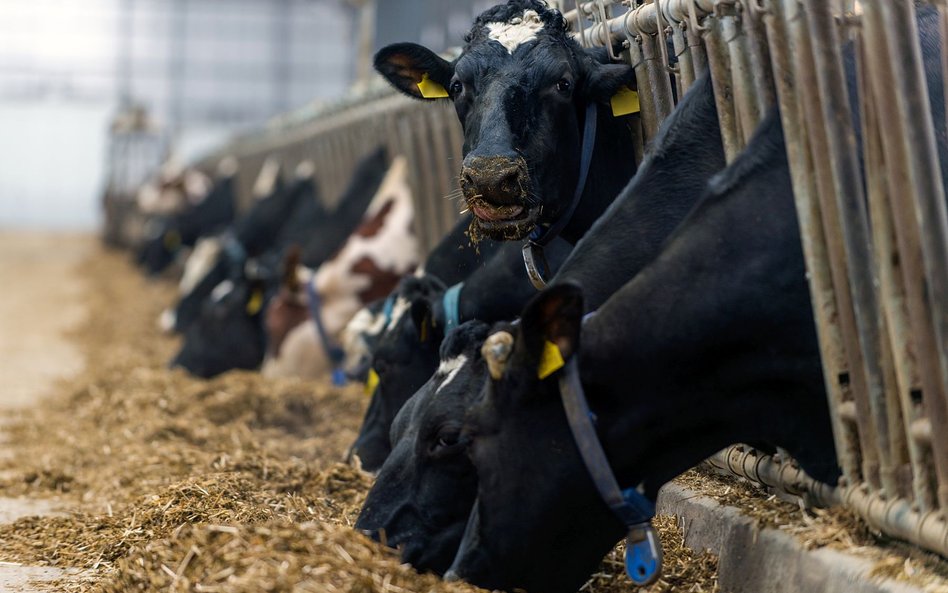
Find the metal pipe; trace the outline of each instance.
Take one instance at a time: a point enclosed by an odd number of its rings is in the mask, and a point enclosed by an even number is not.
[[[683,96],[694,82],[696,78],[695,68],[691,48],[688,44],[684,24],[676,24],[672,26],[672,34],[673,46],[678,63],[678,72],[676,79],[678,86],[677,90],[679,98]]]
[[[646,142],[656,136],[660,123],[655,102],[655,96],[651,91],[651,78],[648,66],[644,57],[644,52],[641,42],[641,37],[629,38],[629,58],[634,67],[639,94],[640,106],[640,114]]]
[[[739,131],[739,126],[735,109],[733,79],[731,73],[731,65],[728,58],[728,51],[722,29],[722,24],[718,18],[708,18],[706,26],[705,43],[719,121],[723,145],[727,162],[731,162],[738,154],[743,144]]]
[[[857,437],[852,427],[842,421],[839,410],[845,397],[839,377],[847,371],[836,300],[829,263],[829,250],[822,231],[820,206],[816,181],[810,154],[802,104],[797,100],[792,57],[799,51],[787,31],[784,9],[779,0],[773,0],[769,11],[764,20],[770,45],[770,55],[784,133],[798,219],[821,355],[828,401],[834,426],[834,433],[837,455],[846,478],[855,483],[859,474],[859,457]]]
[[[898,411],[889,397],[880,363],[882,355],[880,336],[881,321],[876,292],[877,277],[871,259],[871,246],[864,198],[865,194],[861,176],[841,52],[841,44],[833,15],[823,0],[803,0],[810,31],[819,93],[821,97],[822,123],[826,127],[833,184],[833,193],[843,240],[854,314],[856,335],[863,363],[853,369],[864,374],[866,390],[855,394],[857,398],[867,398],[880,462],[880,482],[890,496],[897,492],[894,471],[889,418],[897,417]]]
[[[714,455],[707,461],[715,468],[726,470],[740,477],[758,482],[791,494],[802,495],[814,504],[821,506],[832,506],[841,504],[853,510],[876,529],[942,555],[948,555],[948,523],[942,513],[932,512],[919,512],[910,502],[900,498],[887,498],[871,491],[863,485],[837,488],[815,481],[799,468],[793,461],[762,454],[749,447],[736,445]]]
[[[623,41],[629,35],[633,36],[641,34],[654,35],[658,33],[659,22],[656,13],[658,6],[657,2],[652,2],[641,6],[633,11],[611,19],[605,23],[598,23],[587,29],[587,37],[592,45],[603,45],[603,39],[608,38],[614,43]],[[698,19],[704,18],[713,12],[714,0],[662,0],[664,21],[674,24],[689,21],[689,9],[693,8]]]
[[[908,310],[906,291],[903,281],[903,263],[908,255],[901,252],[898,244],[894,211],[895,202],[890,196],[893,189],[889,182],[902,177],[895,169],[897,162],[886,163],[882,127],[886,114],[881,112],[881,106],[873,90],[870,78],[874,75],[882,80],[888,80],[887,75],[878,70],[872,72],[869,46],[861,35],[856,41],[856,50],[859,79],[859,90],[866,179],[875,256],[880,275],[880,295],[886,322],[885,328],[894,369],[903,426],[901,447],[906,448],[911,464],[912,490],[915,502],[923,512],[934,508],[934,491],[931,485],[930,449],[915,438],[911,438],[913,425],[919,420],[920,412],[911,395],[920,383],[915,354],[916,348]]]
[[[658,35],[641,35],[642,56],[649,83],[647,88],[652,97],[656,117],[659,122],[663,121],[674,109],[674,105],[671,82],[663,55],[659,50],[662,44]]]
[[[720,21],[721,33],[728,52],[731,70],[734,108],[737,118],[741,149],[747,143],[761,118],[761,113],[754,98],[754,74],[750,68],[745,43],[746,38],[741,29],[737,12],[737,3],[733,0],[716,0],[716,18]]]
[[[917,43],[918,34],[912,5],[895,2],[890,6],[867,2],[864,19],[871,44],[880,43],[881,47],[873,48],[874,65],[881,70],[874,88],[878,97],[886,96],[889,105],[895,102],[895,114],[884,119],[886,141],[885,146],[897,168],[890,174],[903,183],[891,193],[901,201],[893,210],[900,240],[904,250],[909,309],[918,346],[916,354],[923,388],[923,404],[933,426],[933,454],[939,479],[938,498],[941,508],[948,508],[948,390],[946,349],[948,337],[948,312],[944,305],[948,300],[948,228],[944,192],[934,139],[928,96]],[[879,95],[882,85],[881,72],[887,74],[885,95]]]

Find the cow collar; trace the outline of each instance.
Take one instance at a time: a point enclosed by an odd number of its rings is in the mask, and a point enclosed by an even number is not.
[[[545,288],[550,271],[544,252],[544,247],[560,234],[571,219],[584,193],[596,141],[597,115],[597,108],[595,102],[590,102],[586,108],[582,145],[579,177],[571,203],[565,212],[552,224],[544,226],[538,225],[531,233],[523,248],[523,256],[528,275],[533,285],[539,290]]]
[[[595,429],[594,416],[589,407],[580,378],[576,360],[574,356],[565,366],[559,380],[561,397],[571,431],[584,463],[602,499],[628,529],[625,564],[628,576],[637,586],[645,586],[655,581],[661,573],[662,553],[660,540],[650,520],[655,516],[655,504],[639,492],[637,488],[621,489],[611,468]]]
[[[318,341],[322,344],[324,351],[332,367],[332,383],[337,386],[344,386],[346,382],[346,377],[342,367],[345,356],[344,350],[332,340],[325,328],[321,315],[321,300],[314,286],[314,281],[310,278],[305,284],[308,308],[315,325]]]
[[[464,283],[460,282],[452,286],[445,291],[443,295],[442,302],[445,318],[445,335],[460,324],[459,299]]]
[[[232,276],[237,276],[243,273],[245,264],[248,258],[248,254],[245,248],[238,238],[234,235],[229,233],[225,236],[222,247],[228,263],[231,269],[230,271]]]

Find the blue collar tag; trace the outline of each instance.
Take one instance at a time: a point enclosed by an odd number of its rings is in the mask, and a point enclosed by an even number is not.
[[[643,523],[630,529],[626,542],[625,566],[627,574],[632,582],[638,586],[645,586],[655,582],[661,573],[662,563],[662,550],[659,537],[651,523]]]
[[[462,282],[452,286],[445,291],[442,302],[445,316],[445,335],[460,324],[459,299],[461,290],[464,283]]]
[[[341,387],[347,385],[347,379],[343,370],[341,367],[334,367],[332,370],[332,382],[334,386]]]
[[[386,299],[383,304],[383,310],[382,310],[385,320],[385,324],[383,328],[387,327],[391,321],[393,309],[396,298],[396,295],[393,291]]]

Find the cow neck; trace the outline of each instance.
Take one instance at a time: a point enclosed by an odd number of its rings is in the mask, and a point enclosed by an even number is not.
[[[598,115],[595,102],[589,102],[586,108],[581,150],[579,176],[570,202],[566,210],[550,225],[538,225],[530,234],[523,248],[523,258],[528,276],[537,290],[544,289],[550,276],[550,268],[544,253],[545,247],[561,233],[571,220],[584,195],[595,146]]]

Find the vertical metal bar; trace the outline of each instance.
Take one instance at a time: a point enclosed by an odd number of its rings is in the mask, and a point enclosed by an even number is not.
[[[833,421],[837,455],[845,477],[851,483],[857,483],[860,475],[858,436],[850,424],[842,419],[840,409],[848,396],[838,378],[849,373],[839,323],[839,315],[829,261],[829,250],[821,224],[821,211],[816,178],[813,174],[814,167],[809,149],[804,106],[798,99],[797,85],[801,82],[795,78],[792,56],[799,52],[787,30],[787,12],[779,0],[771,0],[769,13],[764,18],[770,45],[770,53],[788,156],[797,212],[824,372],[828,401]]]
[[[646,138],[650,139],[656,136],[660,122],[658,111],[651,88],[652,82],[648,66],[644,57],[644,49],[642,45],[642,36],[630,39],[629,55],[631,64],[634,66],[640,102],[640,113]]]
[[[649,83],[648,89],[652,97],[656,118],[659,123],[670,114],[674,107],[671,80],[659,47],[660,43],[658,35],[650,35],[642,34],[641,38],[642,56],[644,60]]]
[[[672,25],[672,37],[675,54],[678,60],[679,74],[678,76],[679,86],[678,92],[679,100],[688,89],[692,85],[696,78],[695,68],[690,46],[686,37],[684,23],[676,23]]]
[[[822,112],[821,95],[812,91],[818,86],[810,33],[797,0],[784,0],[784,10],[792,40],[796,75],[796,101],[807,116],[800,119],[805,127],[811,153],[812,172],[815,178],[824,236],[828,247],[828,258],[837,304],[838,321],[847,364],[837,378],[844,397],[838,408],[839,415],[858,427],[859,449],[861,456],[861,476],[856,481],[864,480],[876,488],[880,488],[879,464],[876,440],[867,399],[856,394],[866,394],[866,375],[862,371],[862,354],[856,334],[852,303],[847,276],[847,264],[839,225],[838,212],[833,202],[834,189],[826,127],[811,114]]]
[[[754,90],[753,96],[757,103],[756,107],[759,114],[765,114],[776,102],[773,76],[770,66],[770,62],[766,31],[762,21],[763,12],[757,6],[757,0],[742,0],[743,4],[742,23],[743,36],[745,37],[745,49],[751,74],[751,79]]]
[[[757,107],[757,102],[753,96],[754,90],[753,78],[755,73],[751,72],[745,47],[745,37],[742,31],[737,12],[738,5],[732,0],[718,0],[716,4],[716,17],[720,22],[721,30],[728,52],[731,70],[734,106],[739,130],[739,145],[742,149],[753,133],[761,117],[761,113]]]
[[[853,369],[865,375],[866,391],[855,393],[857,398],[867,397],[875,432],[880,464],[880,481],[887,494],[893,495],[898,491],[893,471],[889,418],[896,417],[898,411],[891,408],[881,366],[880,314],[875,286],[877,279],[871,257],[871,245],[864,198],[865,194],[861,176],[847,88],[841,53],[841,45],[835,19],[828,5],[822,0],[803,0],[810,29],[823,124],[826,128],[835,198],[845,250],[858,342],[863,358],[861,366]]]
[[[740,137],[737,119],[734,109],[734,92],[727,46],[722,30],[722,24],[718,18],[710,17],[705,19],[705,26],[707,30],[704,35],[709,67],[711,74],[726,160],[730,162],[736,157],[742,144]]]
[[[893,208],[906,277],[905,282],[917,348],[916,357],[921,375],[923,404],[931,425],[932,448],[939,482],[937,498],[942,508],[948,508],[948,410],[945,405],[948,394],[945,353],[948,292],[948,235],[943,188],[933,134],[934,127],[917,43],[918,35],[912,5],[895,4],[882,6],[876,3],[866,3],[864,19],[873,50],[874,66],[882,72],[874,79],[876,97],[886,97],[889,105],[895,104],[895,113],[884,118],[887,158],[893,162],[890,179],[902,182],[891,194],[901,202]],[[899,96],[904,93],[914,93],[915,97]],[[884,82],[881,73],[888,77]]]
[[[862,132],[864,147],[867,189],[876,259],[880,275],[880,295],[886,322],[885,327],[895,371],[903,423],[902,436],[910,435],[912,425],[920,415],[910,395],[918,386],[919,379],[913,354],[915,350],[911,332],[902,277],[901,256],[896,241],[889,194],[888,178],[879,121],[882,115],[868,79],[865,43],[860,38],[858,45],[860,72],[860,93]],[[912,466],[910,474],[900,471],[897,476],[902,489],[907,476],[911,481],[912,497],[922,512],[933,509],[934,494],[930,481],[927,447],[923,446],[915,439],[907,438],[905,444]]]

